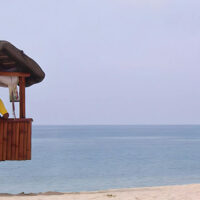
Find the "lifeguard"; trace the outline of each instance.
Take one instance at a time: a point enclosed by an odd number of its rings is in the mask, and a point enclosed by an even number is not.
[[[3,118],[7,119],[9,116],[8,111],[6,109],[4,104],[2,100],[0,98],[0,113],[3,117]]]

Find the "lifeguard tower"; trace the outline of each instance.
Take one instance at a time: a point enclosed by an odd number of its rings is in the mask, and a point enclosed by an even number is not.
[[[31,160],[31,145],[32,123],[32,118],[26,118],[25,95],[25,88],[37,83],[41,82],[44,78],[45,74],[37,63],[29,57],[25,55],[23,51],[18,49],[10,43],[6,41],[0,41],[0,87],[8,87],[10,91],[10,99],[12,102],[14,109],[14,102],[17,101],[19,102],[19,116],[17,119],[16,117],[7,119],[0,118],[0,161],[13,160]],[[13,88],[17,89],[15,88],[19,87],[19,94],[17,99],[12,96],[14,91]]]

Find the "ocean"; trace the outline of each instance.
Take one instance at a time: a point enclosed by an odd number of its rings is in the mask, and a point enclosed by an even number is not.
[[[119,188],[154,186],[200,183],[200,125],[155,125],[105,126],[34,126],[32,136],[32,161],[12,161],[0,162],[0,193],[19,193],[23,192],[28,193],[35,192],[33,193],[50,191],[67,192],[92,191]]]

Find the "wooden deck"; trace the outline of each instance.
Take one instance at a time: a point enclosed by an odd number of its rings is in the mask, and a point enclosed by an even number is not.
[[[31,160],[31,144],[32,124],[33,119],[11,119],[3,120],[5,119],[0,119],[0,161],[11,160]]]

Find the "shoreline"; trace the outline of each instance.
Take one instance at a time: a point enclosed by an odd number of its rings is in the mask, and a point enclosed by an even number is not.
[[[150,199],[167,200],[171,199],[176,200],[195,200],[200,199],[200,184],[190,184],[186,185],[176,185],[166,186],[148,187],[134,188],[114,189],[98,191],[72,192],[67,193],[59,192],[32,193],[24,193],[14,194],[0,193],[0,200],[6,199],[21,200],[48,200],[52,199],[61,200],[72,200],[70,199],[79,200],[90,200],[95,199],[104,200],[108,199],[125,200],[152,200]]]

